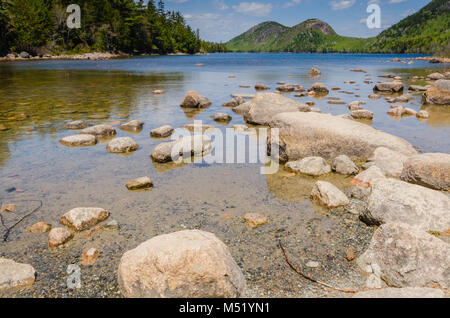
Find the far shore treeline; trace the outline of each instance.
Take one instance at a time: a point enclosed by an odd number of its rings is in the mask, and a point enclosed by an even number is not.
[[[166,11],[163,0],[157,2],[150,0],[145,4],[143,0],[136,2],[131,0],[64,0],[0,0],[0,56],[8,53],[26,51],[34,55],[51,54],[77,54],[91,52],[122,52],[130,54],[156,54],[179,53],[220,52],[226,51],[225,45],[200,40],[199,30],[193,30],[187,24],[180,12]],[[69,29],[66,23],[67,17],[66,8],[73,3],[79,4],[81,11],[81,29]]]

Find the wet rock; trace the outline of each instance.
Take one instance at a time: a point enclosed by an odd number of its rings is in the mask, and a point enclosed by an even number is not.
[[[318,82],[314,84],[313,85],[310,90],[318,94],[327,94],[329,93],[329,89],[322,83]]]
[[[408,159],[408,156],[403,155],[403,154],[392,150],[385,147],[378,147],[374,152],[368,160],[379,168],[380,168],[384,175],[388,177],[398,177],[401,175],[405,161]]]
[[[78,134],[80,135],[75,135],[62,138],[60,141],[60,143],[66,146],[71,147],[80,147],[93,146],[97,144],[97,141],[96,136],[88,134]]]
[[[348,106],[349,110],[351,111],[362,110],[363,108],[362,103],[359,101],[354,101],[348,104]]]
[[[423,119],[428,119],[430,116],[428,112],[424,110],[422,110],[418,112],[416,116],[418,117],[416,118]]]
[[[372,120],[374,116],[374,113],[368,110],[354,110],[352,111],[351,112],[351,116],[356,119],[367,119]]]
[[[380,77],[385,78],[395,78],[396,76],[396,74],[390,73],[382,75],[378,76]]]
[[[286,168],[292,171],[301,173],[313,176],[319,176],[331,172],[331,168],[328,164],[323,158],[319,157],[308,157],[301,160],[289,162],[286,164]]]
[[[435,72],[437,73],[433,73],[427,76],[428,79],[433,80],[440,80],[445,78],[445,76],[443,74],[439,73]]]
[[[282,92],[293,92],[295,89],[296,88],[292,85],[286,84],[281,86],[280,86],[276,88],[277,91]]]
[[[433,86],[429,85],[424,86],[416,85],[410,85],[409,88],[409,90],[414,91],[426,91],[431,87]]]
[[[404,87],[403,83],[400,81],[394,81],[390,82],[387,82],[377,83],[374,88],[374,91],[387,92],[391,92],[391,93],[403,91]]]
[[[401,179],[404,181],[432,188],[437,190],[450,191],[450,154],[440,153],[427,153],[413,156],[405,160],[401,174]]]
[[[379,167],[375,166],[371,166],[371,167],[355,176],[356,177],[352,180],[352,184],[358,186],[365,187],[367,188],[373,185],[381,179],[385,179],[386,178],[383,172]]]
[[[402,106],[393,106],[388,112],[389,115],[392,116],[397,117],[401,117],[405,112],[405,108]]]
[[[321,71],[316,68],[311,68],[308,73],[309,76],[312,77],[316,77],[321,75]]]
[[[27,231],[28,232],[36,234],[42,233],[46,233],[50,231],[52,227],[51,226],[50,224],[43,222],[38,222],[28,228]]]
[[[82,231],[87,229],[105,220],[109,217],[109,213],[107,210],[100,208],[85,208],[81,207],[73,209],[62,216],[60,220],[61,223],[77,231]]]
[[[353,72],[357,72],[366,73],[368,72],[362,69],[352,69],[349,71]]]
[[[0,213],[4,212],[8,212],[10,213],[15,212],[15,211],[17,207],[17,205],[13,204],[2,204],[1,208],[0,209]]]
[[[74,130],[78,130],[83,129],[89,126],[89,123],[81,120],[76,120],[78,121],[74,121],[67,123],[64,127],[67,129]]]
[[[73,238],[73,234],[65,228],[60,227],[58,228],[54,228],[49,232],[48,241],[49,247],[56,247],[64,244],[71,240]]]
[[[255,98],[249,103],[248,108],[248,115],[244,117],[248,123],[263,125],[267,125],[273,117],[277,114],[287,112],[309,112],[311,108],[304,104],[289,98],[283,96],[278,94],[270,93],[260,93],[262,94],[257,94]]]
[[[116,138],[112,140],[107,144],[106,148],[108,152],[113,153],[128,153],[136,151],[139,147],[138,145],[132,138],[128,137],[122,137],[120,138]]]
[[[296,113],[284,113],[276,115],[270,123],[270,128],[279,128],[279,141],[278,146],[280,154],[280,159],[282,162],[298,160],[300,158],[315,156],[319,156],[328,160],[336,157],[344,153],[353,160],[358,161],[366,160],[373,152],[377,147],[384,146],[390,149],[398,151],[407,155],[413,155],[417,153],[410,143],[400,138],[375,129],[366,124],[341,118],[336,116],[313,113],[306,113],[298,112]],[[277,145],[271,145],[270,137],[267,145],[276,147]],[[269,155],[272,149],[269,148]]]
[[[111,220],[107,221],[104,225],[105,228],[115,229],[119,229],[119,224],[117,220]]]
[[[372,94],[368,96],[370,99],[376,100],[381,98],[381,96],[377,94]]]
[[[180,127],[190,132],[202,133],[211,132],[215,131],[216,129],[214,126],[210,125],[201,124],[193,123],[195,124],[190,124]]]
[[[393,222],[401,222],[425,231],[431,230],[440,231],[444,231],[450,228],[450,198],[443,193],[420,186],[411,184],[395,179],[380,179],[372,186],[372,190],[367,202],[368,205],[361,217],[368,225],[378,225]]]
[[[124,254],[119,264],[118,275],[119,286],[123,296],[130,298],[208,298],[230,298],[243,296],[246,286],[244,276],[231,255],[227,247],[213,234],[201,231],[196,230],[192,231],[183,231],[155,237]]]
[[[352,298],[380,299],[384,298],[393,299],[402,299],[433,298],[444,298],[444,293],[440,290],[432,288],[407,287],[405,288],[386,288],[377,290],[365,291],[356,293]]]
[[[84,134],[93,135],[99,137],[113,136],[116,135],[116,131],[113,126],[104,124],[100,124],[102,125],[98,125],[86,128],[80,131],[80,134]]]
[[[97,260],[99,255],[99,251],[95,248],[89,248],[82,253],[82,259],[81,264],[84,266],[90,266],[95,264]]]
[[[345,194],[332,184],[327,182],[322,181],[318,181],[315,185],[311,193],[311,197],[313,200],[317,200],[326,207],[333,208],[341,206],[345,206],[349,204],[349,200]]]
[[[128,190],[136,190],[147,189],[153,187],[153,183],[151,179],[148,177],[139,177],[141,178],[137,178],[126,183],[126,186]]]
[[[445,91],[440,89],[436,87],[431,87],[424,93],[422,99],[423,103],[427,104],[446,105],[450,105],[450,91]]]
[[[254,227],[262,226],[268,222],[268,218],[265,216],[261,214],[255,213],[248,213],[244,215],[243,219],[248,222],[249,226],[253,228]]]
[[[233,110],[234,112],[243,116],[246,117],[248,116],[248,112],[251,104],[249,101],[238,106],[233,108]]]
[[[255,86],[255,90],[269,90],[270,88],[264,84],[258,83]]]
[[[119,128],[126,131],[138,131],[142,129],[144,124],[144,122],[137,120],[133,120],[121,125],[120,126]]]
[[[196,135],[192,136],[187,136],[171,142],[163,143],[157,146],[152,153],[151,156],[154,161],[161,163],[165,163],[169,162],[176,161],[181,157],[184,157],[184,155],[195,156],[203,155],[210,151],[211,147],[211,138],[207,136],[201,135]]]
[[[223,113],[218,113],[214,115],[213,116],[213,120],[219,122],[228,122],[232,120],[232,117],[227,114]]]
[[[166,138],[171,136],[174,131],[174,128],[169,125],[166,125],[155,129],[150,132],[150,136],[156,138]]]
[[[341,155],[332,160],[332,170],[336,172],[337,173],[344,175],[351,175],[359,173],[359,169],[349,157],[345,155]]]
[[[5,258],[0,258],[0,291],[11,289],[22,288],[32,285],[35,281],[36,273],[34,269],[31,265],[18,263],[12,260]]]
[[[244,103],[246,103],[245,102],[244,98],[240,96],[236,96],[231,100],[223,104],[223,107],[231,107],[233,108],[238,106]]]
[[[368,249],[357,261],[358,265],[363,268],[370,264],[378,264],[381,272],[381,277],[389,286],[398,287],[430,287],[437,284],[442,288],[448,288],[450,285],[450,275],[448,275],[450,268],[450,245],[426,232],[402,223],[389,223],[381,226],[375,233]]]
[[[186,95],[184,99],[184,100],[180,106],[186,108],[206,108],[210,106],[211,104],[210,100],[202,95],[195,91],[189,91]]]
[[[413,110],[415,109],[408,108],[404,108],[404,115],[409,116],[415,116],[417,115],[417,111]]]
[[[345,105],[346,103],[346,102],[338,100],[332,100],[328,101],[328,104],[335,105]]]
[[[157,95],[163,94],[166,92],[163,90],[154,90],[152,93],[152,94]]]

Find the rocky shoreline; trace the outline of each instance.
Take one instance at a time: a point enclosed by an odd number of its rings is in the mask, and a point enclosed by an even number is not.
[[[349,104],[346,112],[337,116],[323,113],[313,105],[299,102],[282,94],[291,93],[325,97],[333,90],[318,81],[308,89],[298,84],[280,83],[275,92],[262,92],[270,89],[266,84],[255,84],[256,96],[237,96],[223,105],[244,117],[246,123],[279,130],[279,139],[267,139],[268,156],[276,155],[290,178],[298,176],[314,180],[313,185],[306,190],[311,201],[317,203],[337,219],[354,217],[361,231],[373,236],[357,257],[354,248],[345,249],[345,258],[359,269],[361,283],[346,293],[334,285],[334,297],[450,297],[450,153],[421,154],[406,140],[371,127],[367,122],[373,119],[374,114],[364,108],[365,102],[359,100]],[[155,236],[114,257],[118,259],[116,292],[123,297],[248,297],[248,278],[244,274],[240,260],[233,258],[229,245],[213,233],[214,226],[207,230],[181,230]],[[60,216],[60,226],[52,228],[50,224],[37,223],[28,229],[31,233],[48,233],[47,242],[50,249],[61,248],[79,240],[81,235],[92,236],[107,229],[117,230],[120,226],[107,209],[96,207],[77,207]],[[211,125],[191,125],[181,127],[188,135],[173,141],[162,141],[150,154],[153,161],[163,165],[180,164],[175,156],[206,156],[212,149],[209,133],[217,129]],[[117,130],[110,124],[90,126],[82,121],[67,124],[67,129],[80,131],[59,141],[66,147],[96,147],[98,140],[105,137],[114,138],[107,143],[105,151],[117,154],[130,153],[139,150],[139,145],[130,137],[115,138]],[[0,291],[17,288],[32,289],[38,271],[30,265],[18,263],[11,259],[0,258]],[[431,103],[450,108],[450,73],[430,73],[425,79],[430,86],[412,91],[423,96],[423,104]],[[374,83],[373,92],[378,97],[385,96],[385,103],[410,101],[403,79],[395,74],[381,75],[392,80]],[[261,213],[244,213],[238,218],[251,229],[263,230],[271,226],[271,217]],[[180,105],[183,109],[205,109],[212,104],[208,98],[195,91],[189,91]],[[102,251],[90,245],[77,258],[86,266],[94,265]],[[154,184],[150,177],[145,176],[127,182],[125,186],[131,191],[151,188]],[[329,175],[338,175],[351,179],[352,190],[347,191],[332,182],[314,179]],[[397,105],[387,112],[394,117],[413,116],[419,120],[426,120],[426,114],[415,113],[402,106]],[[169,138],[175,130],[167,125],[153,128],[150,133],[151,138]],[[134,120],[119,126],[124,131],[141,132],[145,122]],[[227,124],[232,118],[227,113],[218,113],[213,116],[214,121]],[[0,213],[14,213],[15,208],[12,203],[3,205]],[[315,260],[305,263],[306,268],[318,268],[322,265]],[[250,126],[233,128],[241,133],[249,133]],[[282,242],[284,230],[277,229],[277,238]],[[321,72],[316,69],[310,71],[310,76],[319,77]]]

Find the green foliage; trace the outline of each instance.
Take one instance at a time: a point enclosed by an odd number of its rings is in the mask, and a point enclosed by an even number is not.
[[[375,38],[364,39],[338,36],[325,22],[314,19],[309,20],[291,28],[286,27],[275,22],[266,22],[256,26],[245,33],[233,39],[226,44],[228,50],[242,52],[319,52],[360,53],[431,53],[442,52],[443,55],[448,54],[448,45],[450,37],[450,0],[433,0],[424,8],[383,32]],[[314,26],[313,23],[319,23],[320,28]]]
[[[9,0],[9,7],[4,6],[5,1],[0,0],[0,35],[1,39],[0,52],[2,54],[9,50],[16,51],[25,50],[33,53],[48,50],[58,53],[64,52],[81,53],[92,51],[124,52],[133,54],[152,53],[196,53],[200,51],[202,43],[198,36],[186,23],[180,12],[165,11],[164,2],[160,0],[157,5],[151,0],[145,4],[143,0],[138,1],[128,0],[76,0],[81,9],[81,29],[68,29],[66,22],[67,17],[66,8],[73,0]],[[215,47],[211,43],[210,48]]]

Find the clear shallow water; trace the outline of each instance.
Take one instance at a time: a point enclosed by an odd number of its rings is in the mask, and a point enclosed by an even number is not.
[[[361,224],[356,217],[338,212],[331,213],[310,202],[308,196],[317,178],[292,177],[282,169],[277,175],[265,176],[259,174],[260,165],[159,165],[152,162],[148,154],[162,141],[149,138],[150,129],[169,124],[176,128],[198,119],[222,129],[244,123],[242,117],[221,106],[234,93],[254,93],[253,87],[256,82],[265,83],[274,90],[278,81],[301,84],[307,88],[319,80],[330,88],[336,86],[354,95],[333,91],[326,97],[337,97],[346,102],[361,100],[367,102],[365,108],[375,112],[374,127],[404,138],[423,152],[450,152],[450,111],[448,107],[428,106],[431,116],[428,121],[418,121],[414,116],[397,120],[386,115],[391,105],[382,99],[374,101],[367,98],[375,84],[363,84],[366,77],[375,82],[380,81],[379,75],[393,72],[406,78],[410,75],[424,75],[441,68],[419,60],[412,65],[385,62],[395,56],[388,55],[254,54],[218,54],[207,56],[182,56],[148,57],[103,61],[40,61],[0,64],[0,122],[10,130],[0,132],[0,188],[2,201],[38,198],[44,200],[44,207],[12,232],[10,242],[0,247],[0,254],[21,261],[33,263],[40,275],[34,287],[25,291],[23,295],[115,296],[117,292],[115,273],[118,261],[124,251],[153,236],[186,228],[200,228],[214,233],[226,242],[246,275],[254,295],[293,296],[325,295],[322,289],[301,281],[286,268],[276,246],[276,235],[282,235],[297,261],[319,260],[324,267],[315,274],[340,286],[353,287],[363,283],[356,267],[345,260],[344,248],[349,246],[362,253],[370,238],[372,230]],[[25,232],[26,227],[38,221],[45,221],[57,226],[61,215],[76,206],[100,206],[108,209],[121,225],[120,232],[104,231],[92,240],[79,235],[62,250],[48,251],[45,235],[33,235]],[[131,136],[140,146],[138,151],[128,156],[118,156],[106,152],[105,143],[89,148],[68,148],[59,144],[58,139],[75,133],[64,128],[65,122],[78,119],[86,120],[93,124],[138,119],[146,122],[143,131]],[[94,268],[84,269],[86,290],[71,292],[64,288],[65,265],[78,262],[83,249],[93,244],[104,253]],[[197,112],[184,111],[179,106],[187,90],[195,89],[213,102],[209,109]],[[145,175],[151,176],[155,184],[154,190],[143,192],[128,192],[124,185],[128,180]],[[247,212],[258,212],[269,216],[269,224],[250,231],[240,217]],[[297,99],[304,102],[311,100],[325,113],[340,114],[348,113],[347,105],[329,105],[326,99],[306,98]],[[331,181],[343,190],[350,190],[350,179],[331,175],[319,179]],[[226,126],[217,125],[210,117],[217,112],[229,113],[234,119]],[[320,79],[310,79],[306,73],[315,65],[323,72]],[[422,109],[419,95],[415,95],[415,101],[406,105],[416,110]],[[31,207],[25,204],[16,216],[7,216],[9,224]],[[12,186],[23,191],[8,194],[4,191]],[[364,68],[369,74],[349,72],[354,68]],[[165,95],[153,95],[152,90],[165,89]],[[118,137],[131,135],[118,129]],[[19,120],[22,113],[27,115],[27,119]],[[104,282],[96,280],[100,276],[106,277]],[[351,79],[357,84],[343,84]],[[247,90],[238,85],[250,85]]]

